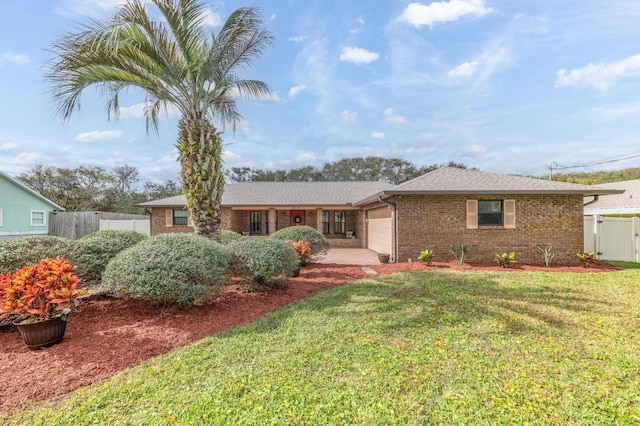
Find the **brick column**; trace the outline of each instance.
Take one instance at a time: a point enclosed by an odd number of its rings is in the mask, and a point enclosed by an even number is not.
[[[317,231],[318,229],[318,232],[323,233],[323,210],[322,208],[318,208],[317,210],[316,227]]]
[[[277,229],[276,230],[277,216],[277,212],[274,208],[270,208],[269,211],[269,228],[270,234],[275,232]]]

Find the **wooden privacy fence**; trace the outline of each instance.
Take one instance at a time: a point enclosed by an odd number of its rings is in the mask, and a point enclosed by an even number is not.
[[[51,212],[49,215],[49,235],[62,237],[70,239],[78,239],[84,236],[100,230],[100,220],[149,220],[149,216],[145,215],[141,215],[117,213],[92,211],[90,212]]]
[[[585,252],[589,252],[593,251],[598,259],[609,260],[640,262],[640,239],[638,235],[640,231],[640,218],[634,217],[626,218],[606,217],[595,215],[593,216],[585,216],[584,221],[584,248]]]

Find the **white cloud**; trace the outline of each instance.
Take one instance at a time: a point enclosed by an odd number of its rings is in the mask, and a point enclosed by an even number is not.
[[[345,47],[342,51],[339,60],[347,62],[352,62],[357,64],[364,63],[371,63],[379,58],[379,54],[361,48],[355,47]]]
[[[203,25],[206,26],[217,27],[222,25],[222,19],[220,15],[210,9],[206,9],[204,12],[202,17],[203,21]]]
[[[357,121],[358,113],[354,111],[355,112],[344,110],[341,115],[343,124],[344,123]]]
[[[468,146],[464,150],[466,154],[474,156],[483,154],[487,152],[487,148],[485,145],[477,144],[473,144]]]
[[[356,27],[348,31],[352,34],[356,34],[362,31],[364,27],[365,21],[360,17],[359,16],[356,20]]]
[[[290,88],[288,95],[289,98],[293,98],[294,97],[306,89],[306,85],[302,84]]]
[[[17,65],[25,65],[31,63],[29,57],[25,54],[17,54],[13,52],[4,52],[0,58],[0,64],[5,63],[11,63]]]
[[[122,131],[117,130],[113,131],[95,131],[78,134],[74,140],[85,143],[99,142],[117,139],[122,135]]]
[[[494,10],[485,6],[485,0],[451,0],[448,2],[444,1],[438,2],[434,2],[428,5],[415,2],[408,5],[399,19],[405,21],[418,28],[425,25],[431,27],[436,23],[454,21],[464,16],[470,15],[475,16],[482,16]]]
[[[372,132],[371,137],[375,139],[384,139],[385,137],[385,133],[383,132]]]
[[[290,41],[297,42],[301,42],[303,41],[308,37],[303,35],[299,35],[297,36],[293,36],[288,39]]]
[[[299,163],[303,163],[307,164],[308,163],[314,162],[318,159],[317,158],[313,153],[302,153],[295,158],[295,162]]]
[[[17,157],[15,162],[19,164],[23,164],[32,165],[37,162],[41,160],[46,157],[41,153],[35,152],[24,152],[20,154]]]
[[[234,164],[239,162],[243,159],[242,158],[241,156],[231,151],[227,150],[223,150],[222,157],[225,163],[227,164],[234,163]]]
[[[0,147],[0,151],[7,152],[8,152],[18,147],[18,144],[9,142],[7,143],[6,143],[1,146]]]
[[[469,77],[473,75],[477,67],[478,63],[476,60],[471,62],[465,62],[459,65],[448,72],[448,77],[453,78]]]
[[[127,107],[121,107],[119,113],[119,118],[125,118],[144,119],[144,115],[147,103],[145,102],[141,102]],[[180,112],[174,105],[169,105],[164,111],[161,106],[161,112],[160,117],[163,118],[176,117],[180,116]]]
[[[110,13],[115,12],[116,7],[126,2],[126,0],[64,0],[60,6],[56,8],[56,12],[65,15],[73,14],[74,15],[84,15],[94,17],[99,15],[103,15],[107,12]]]
[[[393,108],[388,108],[384,110],[384,122],[394,124],[402,124],[407,122],[407,119],[405,117],[398,115],[394,113]]]
[[[602,63],[594,64],[590,63],[585,67],[568,71],[564,69],[558,71],[555,83],[555,87],[575,86],[583,86],[592,87],[602,92],[606,91],[620,78],[640,76],[640,54],[636,54],[620,61],[607,64]]]

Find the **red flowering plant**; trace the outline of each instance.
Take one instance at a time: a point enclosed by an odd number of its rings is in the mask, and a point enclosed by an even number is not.
[[[299,240],[295,242],[291,240],[286,240],[287,243],[290,244],[298,256],[299,260],[302,265],[308,264],[311,256],[311,250],[309,245],[306,241]]]
[[[78,289],[79,277],[72,272],[73,266],[63,258],[57,259],[47,258],[34,265],[25,266],[14,273],[0,274],[0,319],[11,316],[26,322],[33,323],[57,317],[65,317],[78,303],[77,298],[87,291]]]

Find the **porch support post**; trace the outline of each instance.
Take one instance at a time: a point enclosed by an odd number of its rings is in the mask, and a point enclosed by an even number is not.
[[[276,228],[277,218],[277,212],[274,208],[270,208],[268,212],[268,224],[269,234],[271,234],[278,230]]]
[[[323,210],[322,208],[318,208],[317,211],[316,226],[316,230],[318,230],[318,232],[323,233]]]

